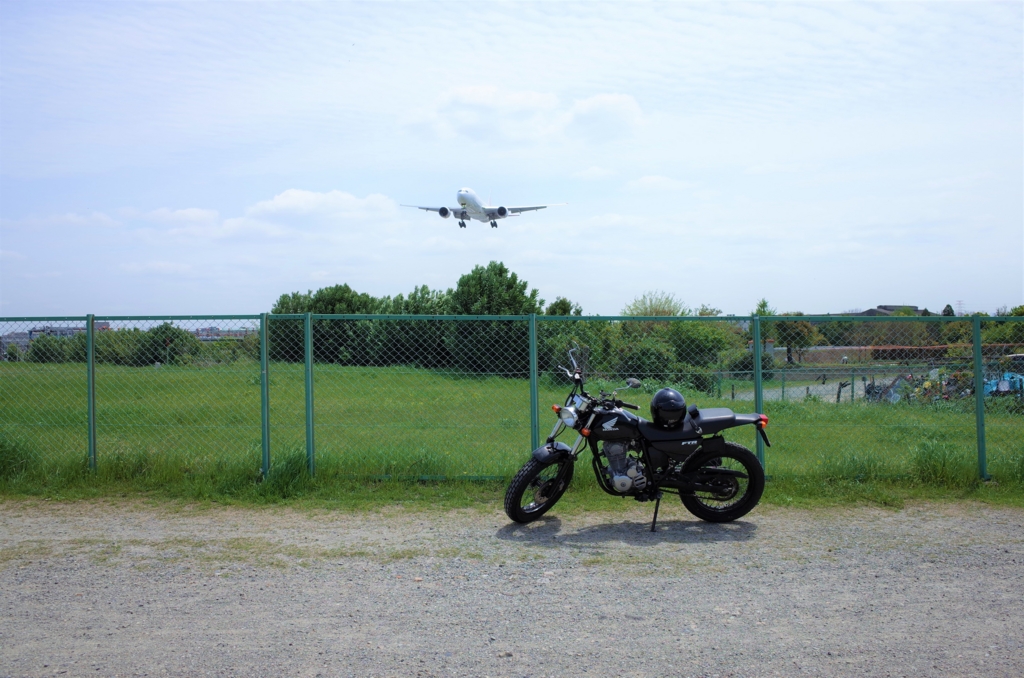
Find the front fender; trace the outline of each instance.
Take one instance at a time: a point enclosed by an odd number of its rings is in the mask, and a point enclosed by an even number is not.
[[[571,450],[570,446],[562,442],[552,442],[538,448],[533,451],[532,455],[534,459],[543,464],[549,464],[558,462],[571,457]]]

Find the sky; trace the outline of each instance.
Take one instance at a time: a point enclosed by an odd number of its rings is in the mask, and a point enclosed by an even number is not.
[[[375,296],[406,294],[415,287],[448,288],[475,266],[501,260],[549,301],[566,296],[590,314],[615,314],[644,291],[668,291],[692,307],[707,303],[728,313],[748,314],[763,296],[777,311],[838,312],[891,304],[987,311],[1024,304],[1024,4],[1018,2],[618,3],[60,3],[0,1],[0,316],[254,313],[267,311],[281,294],[344,283]],[[464,185],[498,206],[568,203],[500,222],[497,230],[475,221],[468,228],[401,204],[451,206]]]

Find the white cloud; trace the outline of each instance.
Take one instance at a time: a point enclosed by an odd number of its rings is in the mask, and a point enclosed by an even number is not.
[[[196,208],[173,210],[166,208],[161,208],[144,214],[145,219],[163,223],[212,226],[219,222],[219,212],[215,210]]]
[[[508,142],[538,142],[556,140],[564,136],[583,137],[599,142],[621,137],[642,122],[643,114],[636,100],[629,94],[602,93],[565,105],[553,94],[530,91],[515,91],[492,86],[452,88],[437,98],[431,107],[417,111],[410,117],[410,124],[415,128],[432,130],[439,138],[450,140],[462,137],[476,141],[498,139]]]
[[[27,258],[24,254],[15,251],[7,250],[0,249],[0,260],[7,260],[11,261],[18,260],[24,260]]]
[[[643,114],[639,105],[631,95],[623,94],[601,94],[576,101],[567,112],[564,126],[569,135],[581,135],[589,138],[593,141],[604,141],[628,135],[636,127],[643,122]]]
[[[289,215],[316,216],[339,219],[393,216],[397,213],[397,204],[385,195],[379,194],[371,194],[364,198],[359,198],[349,193],[336,190],[328,192],[316,192],[298,189],[288,189],[270,200],[262,201],[246,210],[248,215],[261,216],[285,216]]]

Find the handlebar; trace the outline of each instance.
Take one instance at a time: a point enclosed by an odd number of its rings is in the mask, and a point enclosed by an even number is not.
[[[633,410],[639,410],[639,406],[620,401],[616,401],[618,406]]]

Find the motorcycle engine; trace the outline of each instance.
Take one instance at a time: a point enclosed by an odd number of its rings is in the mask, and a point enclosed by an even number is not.
[[[644,489],[647,484],[643,464],[638,460],[629,456],[627,443],[607,441],[603,443],[603,452],[608,461],[609,465],[607,470],[611,478],[612,487],[618,492],[624,493],[634,488],[640,490]]]

